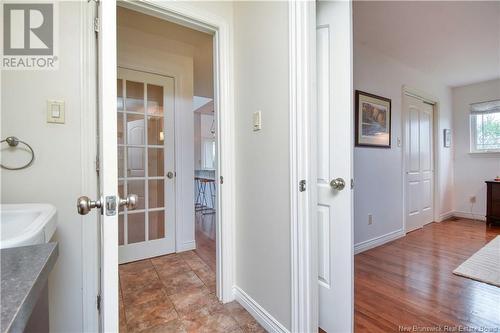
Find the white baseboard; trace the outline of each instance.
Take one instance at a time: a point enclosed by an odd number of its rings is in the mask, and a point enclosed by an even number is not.
[[[454,215],[454,211],[449,211],[449,212],[441,214],[436,222],[441,222],[448,219],[452,218]]]
[[[403,229],[399,229],[399,230],[394,231],[387,234],[370,239],[359,243],[354,245],[354,253],[357,254],[373,248],[394,240],[405,236],[405,233]]]
[[[273,333],[289,333],[289,330],[280,323],[260,305],[240,288],[234,285],[233,290],[236,301],[241,305],[256,319],[259,324],[263,326],[266,331]]]
[[[196,248],[196,241],[194,240],[192,241],[186,242],[178,245],[176,251],[177,252],[182,252],[186,251],[195,250]]]
[[[453,216],[462,218],[473,219],[482,221],[486,221],[486,217],[483,215],[475,213],[472,214],[471,212],[453,211]]]

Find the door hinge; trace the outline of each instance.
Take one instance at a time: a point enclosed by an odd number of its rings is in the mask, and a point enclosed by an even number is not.
[[[97,34],[100,30],[100,21],[99,17],[95,17],[94,20],[94,30]]]
[[[224,179],[223,176],[220,176],[220,184],[223,184],[224,183]]]
[[[98,312],[99,311],[101,310],[101,295],[97,295],[96,302]]]
[[[306,191],[306,180],[301,180],[299,183],[299,191],[302,192]]]
[[[100,163],[99,156],[96,157],[95,165],[96,173],[99,174],[100,170]]]
[[[350,188],[353,189],[354,187],[354,179],[351,178],[350,184]]]

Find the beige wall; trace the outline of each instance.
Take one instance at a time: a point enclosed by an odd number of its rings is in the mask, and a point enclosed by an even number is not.
[[[142,51],[144,55],[148,55],[149,51],[159,47],[166,52],[177,55],[187,57],[193,59],[193,89],[194,95],[213,98],[213,36],[209,34],[197,31],[154,17],[150,16],[124,8],[118,6],[117,15],[117,23],[119,27],[123,29],[127,28],[133,30],[140,31],[146,35],[162,42],[155,45],[150,45]]]
[[[61,2],[59,8],[60,40],[59,39],[60,59],[59,69],[54,71],[1,71],[1,137],[14,135],[31,144],[36,154],[36,158],[32,166],[24,170],[16,171],[1,170],[1,203],[51,203],[57,208],[57,230],[54,238],[59,244],[59,257],[49,279],[50,324],[50,332],[81,332],[83,328],[82,307],[82,217],[77,214],[75,202],[80,195],[92,193],[81,193],[82,183],[81,142],[81,117],[85,115],[81,107],[81,72],[80,63],[81,55],[80,40],[81,28],[80,21],[81,8],[79,3]],[[47,124],[46,119],[46,99],[65,100],[66,124]],[[8,157],[11,162],[22,155],[17,150]]]
[[[288,89],[289,85],[288,58],[288,2],[235,2],[235,80],[236,185],[236,284],[241,288],[282,324],[290,330],[291,324],[290,184],[289,147],[289,108]],[[262,110],[262,130],[257,132],[252,131],[252,113],[258,110]]]
[[[210,16],[225,21],[229,30],[231,43],[235,42],[229,60],[231,73],[235,75],[236,180],[237,213],[236,218],[236,284],[286,327],[291,326],[290,273],[290,244],[288,96],[288,14],[286,2],[200,2],[182,2],[183,6],[205,11]],[[2,72],[2,104],[1,125],[2,135],[16,135],[33,144],[38,158],[30,169],[18,172],[2,172],[2,202],[52,202],[58,209],[58,224],[57,238],[60,243],[60,256],[51,278],[51,332],[79,332],[83,330],[82,306],[95,306],[94,302],[84,304],[82,297],[82,242],[81,217],[76,214],[75,201],[81,194],[81,120],[89,110],[81,110],[80,81],[80,44],[74,40],[80,33],[80,3],[60,3],[61,64],[57,72]],[[45,122],[45,101],[50,98],[66,100],[66,125],[50,125]],[[252,112],[262,110],[263,130],[256,133],[252,131]],[[195,93],[204,96],[213,89],[194,87]],[[186,55],[179,54],[171,58],[182,63]],[[152,33],[152,40],[161,40],[161,36]],[[123,30],[135,27],[120,25]],[[179,49],[189,52],[185,45]]]

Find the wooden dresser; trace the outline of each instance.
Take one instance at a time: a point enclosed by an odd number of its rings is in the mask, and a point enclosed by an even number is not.
[[[486,181],[487,187],[487,201],[486,220],[487,226],[494,224],[500,224],[500,181],[490,180],[492,181]]]

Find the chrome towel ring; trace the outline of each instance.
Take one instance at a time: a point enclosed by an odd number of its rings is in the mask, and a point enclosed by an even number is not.
[[[28,167],[33,163],[35,156],[34,150],[32,148],[29,144],[21,140],[14,136],[10,136],[0,141],[0,143],[4,143],[5,142],[11,147],[16,147],[21,143],[25,145],[29,150],[31,154],[31,158],[29,162],[26,164],[20,167],[12,167],[6,166],[0,163],[0,167],[4,169],[11,170],[20,170],[24,169]]]

